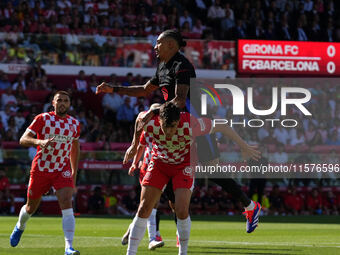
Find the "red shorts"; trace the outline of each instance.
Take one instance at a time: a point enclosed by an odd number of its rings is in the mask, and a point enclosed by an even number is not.
[[[141,167],[139,175],[139,180],[141,186],[142,184],[142,183],[144,176],[145,176],[148,165],[143,163],[142,167]]]
[[[62,170],[64,171],[47,172],[35,171],[31,171],[29,185],[27,193],[27,198],[33,199],[37,199],[50,190],[51,186],[58,190],[65,187],[70,187],[74,188],[74,185],[71,170]]]
[[[152,186],[157,188],[163,191],[171,178],[174,191],[179,188],[193,189],[194,183],[194,172],[192,167],[190,167],[190,163],[176,164],[170,164],[164,163],[158,160],[150,162],[144,178],[141,185],[148,186]]]

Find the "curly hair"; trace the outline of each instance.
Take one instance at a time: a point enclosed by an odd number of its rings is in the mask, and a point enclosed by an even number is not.
[[[167,102],[161,106],[160,109],[160,118],[165,124],[165,126],[171,126],[173,122],[178,121],[180,118],[180,110],[174,103],[170,102]]]

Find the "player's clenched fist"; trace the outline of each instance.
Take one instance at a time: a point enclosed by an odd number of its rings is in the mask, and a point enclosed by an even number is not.
[[[128,174],[130,176],[134,176],[134,173],[137,168],[136,164],[132,164],[129,169]]]
[[[53,148],[55,144],[54,139],[56,138],[54,137],[51,138],[42,140],[40,140],[40,142],[39,146],[43,148],[48,148],[48,149],[52,147]]]
[[[107,82],[102,82],[101,84],[96,87],[96,94],[103,93],[113,93],[113,87],[106,83]]]

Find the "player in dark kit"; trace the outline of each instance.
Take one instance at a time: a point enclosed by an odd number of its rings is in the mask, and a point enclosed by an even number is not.
[[[159,61],[156,73],[145,85],[141,85],[126,87],[113,86],[104,82],[97,87],[97,93],[103,92],[106,93],[118,93],[124,95],[140,97],[141,96],[147,96],[157,89],[161,89],[166,102],[171,101],[179,108],[184,110],[190,86],[190,78],[195,78],[196,74],[193,65],[178,51],[183,47],[187,45],[179,32],[175,30],[167,30],[159,35],[157,42],[154,48]],[[241,189],[241,187],[232,179],[210,179],[220,186],[243,204],[247,220],[247,232],[250,233],[257,227],[259,214],[261,207],[259,203],[251,201]],[[198,140],[198,148],[210,148],[204,144],[210,143],[213,145],[210,154],[202,160],[200,156],[200,160],[202,164],[210,164],[213,160],[218,161],[219,155],[215,137],[207,136]],[[127,153],[128,157],[133,158],[128,154],[135,155],[136,151],[131,151],[132,148],[136,148],[135,144],[139,142],[138,139],[133,139],[132,144]],[[149,110],[144,118],[143,125],[153,116],[154,112]],[[136,125],[136,130],[140,130],[142,127]]]

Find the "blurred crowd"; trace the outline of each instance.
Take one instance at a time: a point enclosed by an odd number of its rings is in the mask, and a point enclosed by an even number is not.
[[[340,211],[340,193],[329,189],[323,189],[320,187],[308,188],[298,188],[293,185],[291,185],[286,188],[280,187],[276,184],[270,188],[266,189],[260,199],[258,193],[249,194],[253,200],[261,202],[262,208],[262,215],[339,215]],[[134,215],[138,207],[139,201],[139,195],[133,190],[121,193],[109,188],[107,191],[98,185],[89,193],[82,193],[82,197],[86,194],[87,199],[78,199],[78,203],[83,203],[83,207],[79,209],[92,214],[107,214]],[[217,186],[204,186],[196,185],[193,194],[190,207],[193,214],[198,215],[238,215],[242,213],[243,209],[242,204],[236,201],[226,192],[222,190]],[[167,199],[162,196],[159,205],[158,209],[164,213],[169,214],[170,212]]]
[[[15,1],[5,0],[0,3],[0,25],[1,41],[0,58],[1,62],[14,63],[29,62],[32,57],[40,59],[45,63],[83,65],[106,65],[114,66],[129,65],[129,59],[124,59],[121,53],[123,41],[119,38],[136,42],[136,38],[145,38],[150,42],[150,46],[143,46],[141,52],[141,65],[150,66],[155,64],[150,52],[160,32],[166,29],[178,28],[185,38],[193,39],[214,40],[234,40],[239,38],[281,40],[316,41],[340,42],[339,2],[332,0],[260,0],[254,1],[236,0],[187,0],[183,1],[167,0],[145,0],[141,1],[131,0],[127,1],[115,0],[61,0],[55,1],[43,0]],[[134,58],[133,53],[128,56]]]

